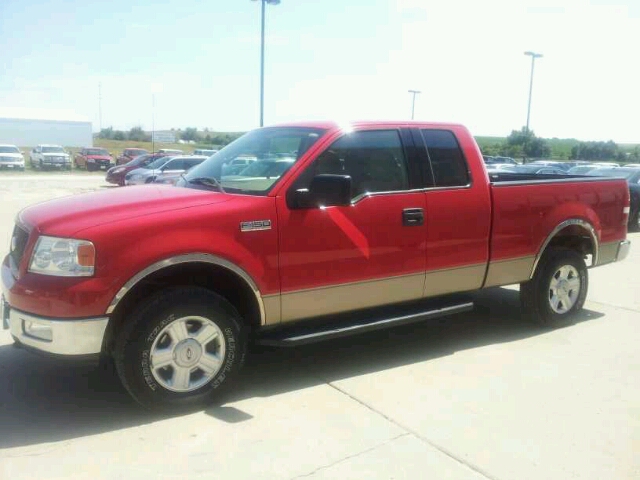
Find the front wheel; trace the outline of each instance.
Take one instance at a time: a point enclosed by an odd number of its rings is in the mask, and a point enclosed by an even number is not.
[[[550,327],[561,327],[571,324],[576,315],[584,306],[588,289],[588,272],[584,259],[577,251],[561,248],[552,248],[544,253],[532,279],[520,286],[521,303],[525,314],[537,323]]]
[[[122,382],[133,398],[146,408],[159,409],[203,406],[211,402],[222,386],[227,385],[243,364],[247,344],[245,328],[239,315],[233,306],[222,297],[208,290],[197,287],[182,287],[163,290],[142,304],[129,315],[123,328],[116,339],[114,357],[117,370]]]

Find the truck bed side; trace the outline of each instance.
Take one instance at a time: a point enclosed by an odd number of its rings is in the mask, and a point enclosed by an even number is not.
[[[549,244],[564,244],[576,248],[576,242],[583,253],[592,255],[592,267],[615,261],[619,241],[626,238],[628,213],[629,193],[626,181],[621,179],[573,177],[556,176],[548,178],[503,175],[491,176],[492,214],[492,232],[490,248],[490,262],[484,287],[516,283],[529,280],[542,253]]]

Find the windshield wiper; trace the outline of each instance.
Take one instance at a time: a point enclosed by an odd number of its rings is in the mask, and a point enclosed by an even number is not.
[[[187,183],[212,187],[218,189],[221,193],[225,193],[225,191],[218,180],[213,177],[198,177],[191,179],[187,179],[182,173],[180,178],[183,178]]]

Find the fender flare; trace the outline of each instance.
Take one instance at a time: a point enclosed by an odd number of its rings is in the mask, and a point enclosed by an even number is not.
[[[119,303],[134,286],[150,275],[166,268],[181,264],[194,263],[202,263],[219,266],[231,271],[237,275],[250,287],[254,294],[259,307],[261,325],[265,324],[266,320],[264,304],[261,293],[257,285],[251,276],[244,270],[233,263],[221,257],[211,254],[195,253],[170,257],[152,264],[139,272],[128,280],[115,295],[106,311],[107,316],[112,314]]]
[[[567,227],[576,225],[586,230],[590,236],[594,246],[594,250],[592,263],[593,267],[598,265],[599,249],[599,241],[595,229],[590,223],[583,219],[573,218],[564,221],[557,225],[547,237],[540,248],[535,258],[529,278],[530,280],[534,275],[539,262],[547,247],[554,237],[562,230]]]

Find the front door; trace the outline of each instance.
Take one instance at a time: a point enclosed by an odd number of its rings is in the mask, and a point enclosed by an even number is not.
[[[282,321],[290,321],[420,298],[423,294],[426,257],[425,251],[426,231],[423,219],[425,204],[425,192],[411,191],[416,182],[410,175],[400,130],[395,129],[381,130],[359,130],[346,134],[335,141],[314,160],[298,178],[289,191],[307,187],[314,175],[325,173],[348,175],[352,178],[352,205],[304,209],[290,208],[285,194],[277,198],[280,245],[281,301]]]

